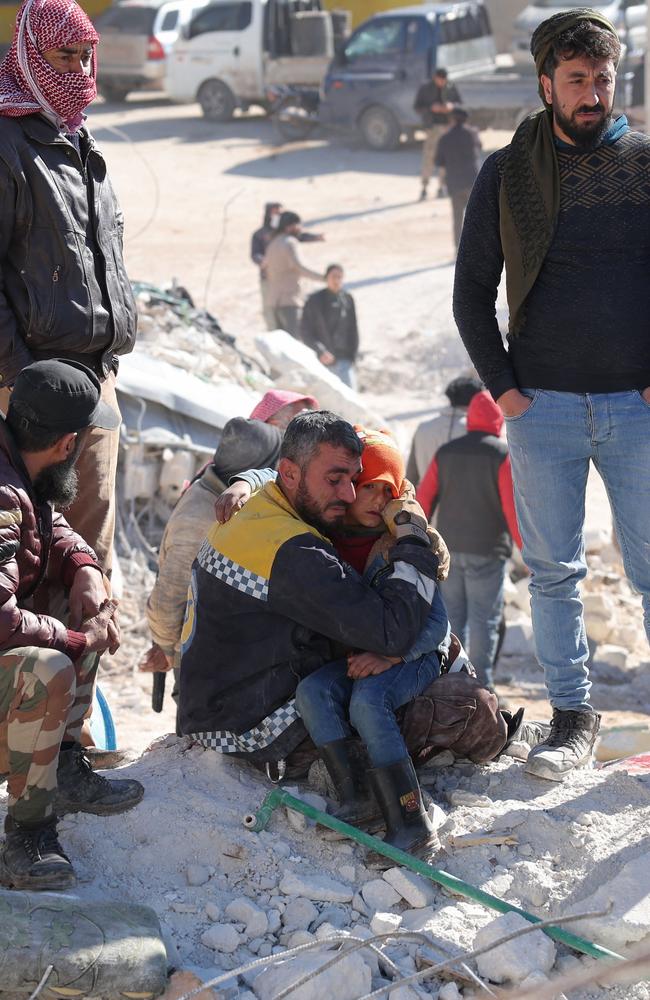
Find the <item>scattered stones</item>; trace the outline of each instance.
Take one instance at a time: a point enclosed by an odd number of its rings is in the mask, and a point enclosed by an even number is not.
[[[274,934],[280,930],[281,924],[281,915],[278,909],[273,908],[267,911],[268,932]]]
[[[536,930],[507,942],[477,957],[478,973],[496,983],[511,982],[517,985],[533,972],[549,973],[555,961],[556,949],[552,940],[541,931]],[[508,934],[531,925],[519,913],[510,912],[501,915],[479,930],[475,937],[473,947],[480,948],[490,944]]]
[[[623,669],[627,666],[628,654],[626,649],[619,645],[607,644],[603,644],[598,647],[595,660],[596,663],[605,663],[616,668]]]
[[[371,919],[370,928],[374,934],[396,933],[399,929],[402,922],[402,916],[398,914],[377,911]]]
[[[397,891],[383,879],[376,879],[365,883],[361,890],[362,896],[365,902],[372,911],[385,911],[389,910],[399,902],[401,897]]]
[[[339,872],[342,878],[353,883],[355,879],[355,867],[352,865],[341,865],[339,868]]]
[[[200,886],[205,884],[210,878],[210,873],[207,867],[197,864],[189,864],[186,870],[186,876],[187,884],[191,886]]]
[[[289,786],[286,790],[295,797],[318,810],[327,813],[327,803],[326,799],[319,795],[312,792],[306,792]],[[303,814],[287,807],[286,812],[288,823],[296,832],[304,832],[308,826],[315,826],[315,821],[309,818]]]
[[[307,876],[295,871],[287,871],[280,882],[279,887],[282,893],[292,896],[303,896],[314,901],[337,902],[350,902],[354,894],[351,888],[325,875],[320,874]]]
[[[205,905],[205,908],[204,908],[206,916],[211,920],[217,922],[221,917],[221,910],[219,906],[212,901],[208,901]]]
[[[534,651],[532,625],[529,617],[523,617],[519,619],[508,623],[502,648],[502,655],[506,657],[515,656],[532,656]]]
[[[435,890],[433,884],[426,879],[406,869],[395,867],[384,872],[383,879],[390,884],[411,907],[418,908],[429,906],[435,902]]]
[[[318,911],[312,900],[302,897],[297,897],[289,901],[281,918],[282,925],[285,931],[292,931],[300,929],[306,930],[318,916]]]
[[[246,897],[240,897],[226,905],[225,914],[230,920],[244,924],[247,938],[264,937],[268,930],[268,920],[266,912]]]
[[[355,1000],[371,991],[371,969],[357,952],[342,957],[336,964],[310,980],[291,994],[293,1000],[323,1000],[323,997],[331,997],[337,1000]],[[305,975],[315,972],[322,967],[331,956],[304,954],[266,968],[254,980],[254,989],[259,1000],[273,1000],[283,990]]]
[[[201,935],[201,943],[212,950],[221,952],[227,954],[233,953],[239,946],[241,942],[241,938],[239,934],[233,926],[229,924],[216,924],[207,930]]]
[[[350,921],[350,914],[348,909],[341,905],[334,904],[323,908],[317,918],[313,921],[312,928],[314,931],[323,923],[328,922],[335,927],[343,928],[349,925]]]
[[[360,892],[356,892],[352,901],[352,906],[353,910],[362,916],[370,916],[370,911],[367,905],[366,905]]]

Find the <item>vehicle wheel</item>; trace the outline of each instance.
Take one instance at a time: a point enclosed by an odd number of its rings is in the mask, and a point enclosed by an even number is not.
[[[227,85],[217,79],[211,79],[204,82],[199,89],[197,97],[204,116],[210,121],[225,122],[230,121],[236,106],[235,96]]]
[[[282,137],[289,142],[305,139],[313,132],[316,124],[310,116],[299,97],[286,97],[275,110],[274,120]]]
[[[131,89],[118,83],[102,81],[99,81],[97,85],[98,92],[104,97],[106,101],[113,103],[121,103],[125,101],[127,96]]]
[[[360,118],[358,127],[365,143],[369,148],[377,150],[391,150],[396,148],[399,143],[401,132],[399,124],[393,113],[386,108],[378,105],[367,109]]]

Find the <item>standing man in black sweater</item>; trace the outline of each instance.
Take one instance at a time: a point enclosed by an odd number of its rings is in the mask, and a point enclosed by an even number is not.
[[[531,572],[531,606],[536,647],[554,711],[551,736],[532,751],[525,770],[540,777],[560,781],[572,768],[589,763],[600,722],[589,701],[588,655],[579,586],[587,571],[584,544],[585,491],[591,460],[607,486],[627,575],[643,597],[645,631],[650,635],[650,343],[647,329],[650,312],[650,138],[630,130],[625,117],[611,118],[620,44],[614,28],[599,12],[582,9],[554,15],[537,27],[531,42],[545,108],[522,122],[509,146],[488,158],[476,182],[466,212],[456,270],[454,313],[463,340],[479,373],[505,415],[524,559]],[[504,262],[510,320],[506,351],[495,316],[495,302]]]
[[[343,287],[344,271],[340,264],[330,264],[326,271],[326,288],[311,295],[305,303],[301,324],[301,335],[304,342],[316,352],[320,361],[352,389],[357,389],[355,366],[359,345],[359,337],[354,299]]]

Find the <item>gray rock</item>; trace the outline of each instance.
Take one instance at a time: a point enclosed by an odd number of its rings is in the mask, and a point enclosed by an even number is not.
[[[241,942],[240,936],[232,925],[222,924],[217,924],[207,929],[201,936],[201,943],[213,950],[228,954],[233,953],[239,946]]]
[[[384,872],[383,879],[392,886],[411,907],[420,908],[432,905],[435,901],[435,890],[432,882],[404,868],[394,867]]]
[[[346,903],[351,901],[354,894],[351,888],[323,874],[307,875],[297,872],[287,871],[281,881],[279,887],[282,892],[291,896],[302,896],[312,900],[330,902],[341,902]]]
[[[263,938],[268,930],[268,920],[266,912],[246,897],[240,897],[226,905],[225,914],[230,920],[243,924],[245,928],[245,934],[247,938]]]
[[[310,980],[291,994],[293,1000],[321,1000],[325,997],[340,1000],[356,1000],[370,991],[371,983],[371,972],[369,967],[357,952],[345,956],[335,965]],[[275,996],[304,975],[315,972],[324,965],[330,956],[304,954],[265,969],[254,980],[254,991],[259,1000],[274,1000]]]
[[[556,955],[556,949],[552,940],[541,931],[536,930],[523,936],[505,943],[480,956],[476,959],[479,974],[496,983],[511,982],[515,984],[521,983],[533,972],[547,973],[552,969]],[[501,915],[480,929],[475,936],[473,948],[481,948],[516,930],[530,926],[528,921],[517,913],[510,912]]]
[[[364,884],[361,890],[362,896],[365,902],[374,913],[379,910],[384,911],[389,910],[399,902],[401,897],[395,889],[382,879],[374,879]]]
[[[318,911],[313,902],[306,898],[302,897],[298,897],[289,901],[281,918],[282,925],[287,933],[296,930],[307,930],[313,922],[318,916]]]
[[[210,875],[208,868],[199,864],[189,864],[186,870],[186,879],[189,886],[200,886],[208,882]]]

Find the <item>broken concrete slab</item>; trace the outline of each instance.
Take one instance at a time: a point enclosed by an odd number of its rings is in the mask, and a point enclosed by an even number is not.
[[[530,619],[522,616],[515,621],[508,622],[502,648],[502,656],[534,656],[533,631]]]
[[[434,903],[436,896],[433,884],[421,876],[402,868],[394,867],[384,872],[383,879],[390,884],[411,907],[418,908],[426,907]]]
[[[168,959],[157,915],[150,907],[118,902],[89,902],[71,894],[20,891],[13,892],[0,889],[0,977],[3,991],[28,993],[36,988],[47,965],[52,964],[55,968],[48,982],[48,990],[73,984],[82,996],[116,996],[131,991],[147,1000],[163,993],[167,984]]]
[[[382,879],[375,879],[367,882],[362,886],[361,891],[362,896],[365,902],[372,911],[387,911],[398,904],[401,898],[400,895],[392,886]]]
[[[536,930],[507,942],[476,958],[479,974],[496,983],[510,982],[516,984],[522,983],[532,972],[548,973],[552,969],[556,955],[556,949],[552,940],[541,931]],[[480,929],[475,936],[473,948],[482,948],[513,932],[530,925],[524,917],[513,911],[501,915]]]
[[[311,900],[329,902],[351,902],[354,894],[353,889],[323,874],[306,876],[298,872],[286,871],[279,885],[280,891],[289,896],[303,896]]]
[[[311,979],[292,993],[292,1000],[320,1000],[324,997],[334,997],[338,1000],[355,1000],[371,991],[371,969],[357,952],[345,956],[333,966]],[[305,975],[315,973],[331,959],[331,952],[324,955],[305,954],[264,969],[254,980],[253,989],[259,1000],[273,1000],[278,994]]]
[[[346,385],[326,367],[322,365],[313,351],[284,331],[278,330],[256,336],[255,345],[268,363],[273,377],[281,381],[282,387],[314,396],[322,408],[331,410],[351,422],[379,428],[387,426],[385,419],[367,408],[362,397]]]
[[[630,860],[612,877],[599,886],[594,893],[571,906],[571,912],[584,912],[608,910],[607,916],[581,921],[581,934],[617,952],[621,952],[632,945],[650,938],[650,869],[646,852]]]

